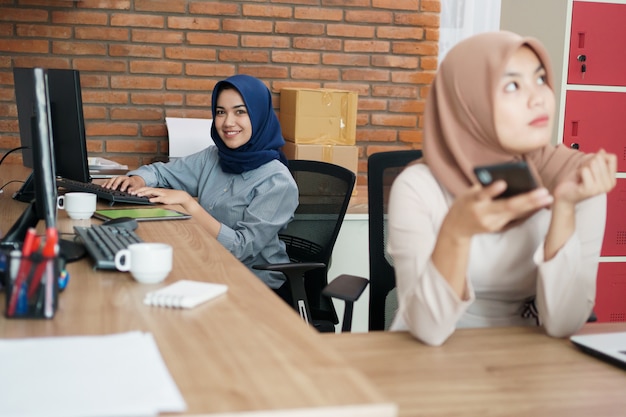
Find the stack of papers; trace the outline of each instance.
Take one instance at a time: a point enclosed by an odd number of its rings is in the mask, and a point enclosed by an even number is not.
[[[186,410],[185,402],[167,369],[152,335],[140,332],[130,332],[121,334],[102,336],[61,337],[0,340],[0,354],[4,359],[0,376],[0,416],[31,417],[44,416],[48,417],[155,416],[162,412],[182,412]]]

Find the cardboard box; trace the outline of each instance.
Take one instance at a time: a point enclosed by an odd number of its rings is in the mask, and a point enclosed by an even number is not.
[[[327,162],[342,166],[350,170],[356,174],[358,170],[358,146],[336,145],[298,144],[290,142],[286,142],[283,151],[288,159],[314,160],[317,161]]]
[[[328,89],[285,88],[280,91],[280,121],[283,135],[285,140],[300,144],[341,145],[356,145],[356,125],[358,96],[356,92]]]

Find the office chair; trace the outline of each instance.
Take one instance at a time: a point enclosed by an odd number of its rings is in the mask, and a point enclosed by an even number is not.
[[[325,295],[322,291],[328,284],[327,276],[333,249],[343,221],[354,186],[356,178],[355,174],[346,168],[326,162],[302,160],[290,160],[288,166],[299,188],[299,203],[293,219],[279,237],[285,244],[291,263],[255,265],[254,269],[277,271],[281,272],[286,276],[293,300],[293,306],[303,319],[321,332],[335,332],[335,325],[339,321],[329,292],[346,302],[343,329],[347,319],[351,324],[352,304],[363,291],[368,282],[366,278],[344,275],[337,277],[338,282],[331,286]],[[333,293],[333,288],[339,289],[338,293]]]
[[[368,159],[368,207],[370,283],[369,322],[369,330],[386,330],[390,324],[397,307],[397,299],[395,295],[395,274],[392,261],[386,251],[387,236],[386,223],[387,205],[392,182],[407,164],[421,157],[423,153],[419,150],[402,150],[376,153],[371,155]]]

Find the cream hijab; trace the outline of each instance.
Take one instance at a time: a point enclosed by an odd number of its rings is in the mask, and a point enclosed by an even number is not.
[[[566,177],[573,176],[584,155],[583,153],[566,147],[549,145],[527,154],[512,154],[502,148],[497,137],[494,122],[493,110],[496,87],[510,58],[522,46],[528,46],[535,52],[546,70],[548,86],[553,87],[553,75],[550,60],[546,50],[537,39],[520,36],[510,32],[503,31],[479,34],[460,42],[450,50],[441,64],[432,86],[426,103],[423,151],[423,160],[429,167],[438,181],[456,197],[477,182],[473,170],[474,166],[523,160],[527,161],[538,182],[552,191]]]

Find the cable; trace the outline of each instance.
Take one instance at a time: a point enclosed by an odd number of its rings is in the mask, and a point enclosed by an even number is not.
[[[14,148],[6,152],[2,158],[0,160],[0,165],[1,165],[8,155],[15,151],[25,149],[29,149],[29,147],[27,146],[19,146],[21,147]]]

